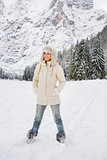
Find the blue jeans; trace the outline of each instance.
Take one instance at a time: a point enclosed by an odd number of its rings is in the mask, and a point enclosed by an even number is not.
[[[55,122],[57,127],[58,133],[63,134],[65,134],[62,120],[60,114],[60,104],[55,104],[57,105],[50,105],[53,115],[54,119]],[[38,132],[39,126],[40,128],[41,121],[43,117],[43,115],[47,105],[41,105],[37,104],[36,109],[36,114],[33,125],[32,130],[34,132]]]

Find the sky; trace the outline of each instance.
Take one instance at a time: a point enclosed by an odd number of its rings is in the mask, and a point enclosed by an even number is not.
[[[94,8],[98,9],[102,9],[106,11],[107,13],[107,0],[94,0]]]

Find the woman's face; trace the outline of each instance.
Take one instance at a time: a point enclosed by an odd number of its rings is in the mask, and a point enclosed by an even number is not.
[[[43,59],[46,61],[50,61],[51,59],[51,54],[47,52],[48,53],[44,52],[43,55]]]

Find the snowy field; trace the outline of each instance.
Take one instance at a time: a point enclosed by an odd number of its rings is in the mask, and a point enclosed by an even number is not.
[[[21,81],[13,80],[0,80],[0,160],[66,160],[107,160],[107,154],[106,150],[107,144],[107,80],[78,81],[71,81],[67,82],[65,87],[60,94],[61,102],[61,113],[67,138],[65,144],[61,144],[56,141],[56,136],[57,130],[53,118],[51,111],[50,106],[47,106],[45,113],[40,127],[38,136],[36,140],[33,144],[26,144],[26,135],[28,131],[32,126],[35,114],[36,104],[36,96],[33,92],[32,87],[32,82]]]

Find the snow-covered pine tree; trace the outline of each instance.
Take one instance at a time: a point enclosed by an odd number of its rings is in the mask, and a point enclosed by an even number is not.
[[[31,78],[31,73],[30,75],[31,70],[30,66],[26,66],[25,70],[24,71],[23,79],[26,80],[28,80],[28,82]]]
[[[66,51],[67,50],[63,50],[63,57],[61,65],[62,65],[66,79],[66,80],[70,80],[70,69],[71,65],[72,53],[72,45],[70,49]]]
[[[90,79],[90,52],[89,54],[90,48],[90,42],[89,44],[90,40],[89,42],[88,38],[85,40],[84,41],[85,44],[83,45],[85,46],[84,51],[84,63],[85,67],[84,65],[85,71],[85,75],[86,73],[85,77],[87,77],[84,79]]]
[[[31,66],[26,66],[22,77],[23,80],[32,81],[33,75],[34,75],[34,71],[36,67],[36,65],[40,62],[36,62]]]
[[[87,78],[87,74],[86,73],[88,69],[87,62],[88,58],[87,57],[87,53],[86,53],[88,49],[88,47],[86,47],[86,45],[85,40],[82,39],[80,43],[76,45],[75,50],[73,55],[72,64],[72,68],[71,72],[72,72],[71,74],[73,79],[78,80],[82,80]]]
[[[2,73],[3,72],[1,66],[0,68],[0,78],[3,78]]]
[[[89,79],[90,75],[90,61],[89,46],[89,41],[88,39],[86,40],[81,40],[81,41],[78,45],[78,40],[76,46],[75,45],[75,50],[74,50],[72,58],[71,71],[71,79],[80,80],[85,79]]]
[[[86,72],[85,68],[86,66],[85,61],[86,57],[85,53],[86,55],[85,48],[85,40],[82,39],[80,43],[79,42],[79,47],[78,60],[78,66],[77,75],[77,79],[80,80],[86,79]]]
[[[90,66],[91,79],[97,79],[97,78],[101,79],[105,78],[105,64],[104,55],[101,43],[101,39],[99,35],[98,35],[94,41],[93,42],[91,57],[91,68]]]
[[[78,52],[79,47],[78,40],[77,43],[73,52],[72,57],[71,65],[70,78],[76,80],[76,74],[77,76],[76,72],[77,74],[78,64],[78,56],[79,50]]]
[[[101,37],[98,33],[98,37],[97,35],[98,39],[99,45],[99,52],[100,56],[99,54],[100,57],[99,62],[100,60],[100,65],[101,71],[100,69],[101,72],[99,74],[100,78],[99,76],[100,79],[104,79],[106,74],[105,71],[105,58],[103,50]]]
[[[93,39],[92,36],[88,42],[89,50],[90,61],[89,59],[89,74],[88,79],[92,79],[91,70],[91,58],[92,60],[91,56],[92,58],[92,53],[93,43]]]

